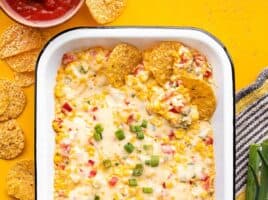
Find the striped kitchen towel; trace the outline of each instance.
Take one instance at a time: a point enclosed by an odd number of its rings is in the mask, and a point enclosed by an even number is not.
[[[262,142],[265,138],[268,138],[268,67],[258,77],[255,83],[244,89],[236,94],[236,139],[235,143],[236,147],[235,160],[236,164],[235,175],[235,191],[238,196],[238,200],[243,200],[245,199],[243,191],[244,191],[246,182],[247,174],[247,167],[249,148],[250,144]]]

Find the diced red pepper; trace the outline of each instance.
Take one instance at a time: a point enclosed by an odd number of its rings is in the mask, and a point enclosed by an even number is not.
[[[95,163],[96,162],[92,160],[88,160],[88,164],[89,166],[93,166]]]
[[[98,106],[97,108],[96,106],[92,108],[92,112],[96,112],[98,110]]]
[[[133,74],[136,75],[140,72],[139,71],[144,69],[144,65],[140,64],[136,66],[133,71]]]
[[[71,149],[71,148],[69,144],[62,144],[64,143],[60,144],[60,146],[64,153],[69,153]]]
[[[182,111],[183,106],[178,106],[174,107],[168,111],[175,113],[181,113]]]
[[[180,55],[181,61],[180,59],[180,64],[185,64],[188,60],[188,58],[185,58],[185,54],[183,52],[181,56]]]
[[[210,177],[206,175],[207,176],[205,176],[201,179],[204,183],[203,186],[205,190],[208,190],[210,186]]]
[[[95,170],[91,170],[89,174],[90,179],[91,178],[96,176],[97,175],[97,171]]]
[[[206,78],[210,78],[212,76],[212,72],[208,70],[204,73],[204,77]]]
[[[59,164],[58,167],[59,169],[64,170],[65,169],[65,165],[63,164]]]
[[[172,131],[171,131],[168,136],[170,140],[176,139],[175,138],[175,133]]]
[[[212,145],[214,141],[212,137],[207,137],[205,140],[205,144],[208,145]]]
[[[69,103],[67,103],[67,102],[63,104],[62,109],[63,113],[64,111],[71,112],[73,110]]]
[[[131,124],[134,120],[134,115],[132,114],[130,115],[129,115],[127,120],[127,124]]]
[[[113,187],[114,186],[117,184],[118,180],[118,178],[116,177],[112,177],[109,181],[109,185]]]
[[[162,186],[165,190],[166,188],[166,183],[164,182],[163,181]]]
[[[73,53],[65,53],[62,58],[62,64],[66,65],[76,60],[77,58],[77,56]]]
[[[204,175],[201,179],[201,181],[206,181],[210,178],[209,177],[208,175]]]
[[[124,99],[124,103],[127,105],[131,104],[130,103],[127,99]]]

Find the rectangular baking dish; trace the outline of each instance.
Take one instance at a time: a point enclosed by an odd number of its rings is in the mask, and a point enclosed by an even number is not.
[[[61,62],[62,55],[66,52],[74,50],[79,50],[95,46],[111,47],[120,42],[127,42],[143,49],[158,41],[166,40],[179,41],[197,49],[201,52],[206,55],[213,68],[214,76],[216,84],[217,108],[212,120],[215,136],[216,181],[216,200],[229,200],[233,199],[233,174],[234,162],[233,158],[234,122],[234,79],[232,63],[227,51],[221,43],[214,37],[204,31],[192,28],[174,28],[128,27],[115,27],[95,28],[84,27],[67,30],[59,34],[49,41],[41,53],[37,63],[36,82],[36,116],[35,147],[36,181],[36,199],[41,200],[53,200],[53,178],[54,170],[53,165],[54,143],[54,132],[52,128],[51,123],[54,117],[54,90],[56,74]]]

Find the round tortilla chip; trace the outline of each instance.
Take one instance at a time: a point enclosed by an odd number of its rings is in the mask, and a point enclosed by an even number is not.
[[[41,34],[39,30],[21,25],[19,24],[14,24],[7,28],[4,33],[0,36],[0,42],[1,40],[0,47],[0,58],[2,59],[16,55],[20,54],[21,53],[42,47],[43,43],[43,39]]]
[[[7,185],[7,191],[8,195],[20,200],[34,200],[35,197],[34,192],[34,162],[31,160],[24,160],[17,162],[9,171],[6,179]]]
[[[127,3],[127,0],[86,0],[86,3],[94,19],[100,24],[104,24],[112,22],[120,16],[125,8]]]
[[[5,60],[12,70],[18,72],[30,72],[35,70],[35,68],[38,56],[40,52],[40,49],[36,49],[34,50],[29,51],[10,57],[6,58]]]
[[[211,85],[209,85],[206,81],[198,79],[187,77],[180,77],[181,81],[182,79],[182,85],[184,85],[189,91],[191,99],[191,102],[194,106],[195,104],[198,108],[199,114],[201,120],[209,120],[212,116],[216,108],[216,99],[214,91]]]
[[[21,154],[24,148],[24,135],[22,130],[15,120],[8,120],[10,121],[2,122],[0,124],[0,158],[3,159],[7,160],[12,159],[16,157],[20,154]]]
[[[7,90],[9,103],[7,108],[1,116],[0,114],[0,121],[5,121],[9,119],[13,119],[18,117],[24,109],[26,104],[26,97],[22,89],[13,82],[9,80],[0,79],[0,84],[3,84],[4,88]]]
[[[166,83],[167,79],[168,81],[173,72],[173,67],[175,60],[179,55],[179,49],[181,45],[179,42],[175,42],[165,41],[166,42],[161,42],[152,48],[148,50],[145,51],[143,56],[144,58],[144,64],[146,69],[152,72],[153,75],[158,83],[162,85]]]
[[[35,79],[35,72],[33,71],[31,72],[27,72],[19,73],[15,72],[14,74],[14,78],[17,85],[21,87],[28,87],[32,85],[33,83],[34,85]]]
[[[0,83],[0,92],[1,90],[0,97],[0,115],[4,113],[7,108],[9,104],[8,95],[7,91],[3,84]]]
[[[133,71],[137,65],[141,62],[142,58],[142,53],[135,47],[131,45],[123,43],[121,43],[116,46],[111,53],[108,59],[108,66],[106,70],[105,68],[105,74],[108,80],[113,86],[118,87],[122,86],[125,82],[125,77]]]

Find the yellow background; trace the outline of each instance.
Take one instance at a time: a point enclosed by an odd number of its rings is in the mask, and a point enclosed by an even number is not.
[[[225,44],[233,59],[235,67],[236,83],[236,89],[238,90],[244,87],[254,80],[259,72],[268,64],[268,39],[268,26],[267,22],[268,16],[268,0],[171,0],[128,0],[128,5],[122,16],[110,25],[138,25],[183,26],[192,26],[204,29],[212,33],[216,36]],[[34,112],[34,86],[25,89],[28,100],[27,106],[25,110],[18,120],[24,131],[26,136],[26,147],[22,155],[16,159],[11,161],[6,161],[0,160],[0,200],[8,199],[5,190],[5,177],[10,166],[18,160],[28,158],[33,158]],[[70,21],[58,27],[51,29],[55,33],[71,27],[86,25],[87,26],[96,26],[85,5],[76,16]],[[0,78],[13,78],[11,71],[4,62],[0,61]],[[4,13],[0,11],[0,33],[12,22]]]

